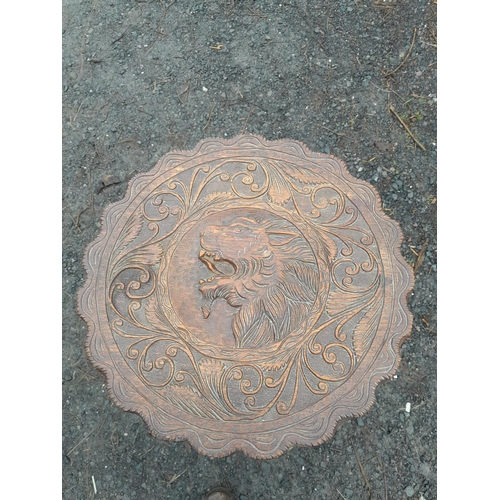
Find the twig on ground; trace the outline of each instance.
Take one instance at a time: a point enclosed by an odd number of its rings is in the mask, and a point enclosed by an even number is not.
[[[174,0],[166,6],[164,5],[162,0],[160,0],[160,4],[161,3],[163,7],[164,13],[166,13],[170,7],[176,3],[176,0]]]
[[[144,88],[147,90],[153,88],[153,93],[155,93],[158,85],[164,84],[165,83],[169,83],[171,79],[170,78],[166,78],[158,81],[154,80],[152,85],[149,85]]]
[[[383,1],[385,2],[385,0],[376,0],[374,3],[374,6],[381,8],[389,9],[393,9],[393,6],[382,2]]]
[[[246,9],[249,13],[250,17],[251,16],[257,17],[262,19],[266,19],[267,16],[261,14],[257,11],[254,11],[252,10],[248,7],[246,7]]]
[[[342,494],[339,490],[338,488],[337,491],[342,498],[343,500],[347,500]]]
[[[216,102],[215,100],[212,104],[208,118],[208,119],[205,125],[202,130],[205,131],[208,126],[210,123],[211,118],[216,104]]]
[[[345,136],[345,133],[342,133],[336,132],[332,129],[327,127],[320,124],[318,124],[318,126],[338,136]]]
[[[142,459],[145,456],[154,449],[156,445],[153,445],[152,447],[145,452],[138,456],[138,458]]]
[[[180,476],[185,473],[188,469],[186,469],[177,474],[174,474],[168,482],[167,480],[167,486],[169,486],[178,479],[179,479]]]
[[[99,428],[99,426],[95,426],[97,427],[91,431],[74,446],[66,455],[68,456],[75,450]]]
[[[425,240],[415,262],[414,266],[414,272],[415,274],[423,262],[425,257],[425,252],[427,248],[428,244],[428,240]]]
[[[185,88],[178,96],[179,101],[183,104],[187,102],[189,97],[190,86],[190,82],[189,79]]]
[[[426,149],[418,140],[401,117],[399,115],[396,111],[394,107],[391,105],[389,105],[389,109],[394,115],[402,125],[416,144],[424,151],[426,151]]]
[[[81,229],[79,225],[79,221],[82,214],[91,207],[90,203],[88,203],[87,206],[82,209],[77,215],[73,221],[75,229],[77,229],[81,234]]]
[[[372,492],[371,487],[365,472],[362,464],[360,460],[352,442],[351,440],[351,445],[353,448],[354,454],[364,480],[366,487],[368,491],[369,499],[371,500],[372,496]]]
[[[379,456],[377,454],[377,459],[379,464],[381,468],[383,473],[384,491],[384,499],[387,500],[388,496],[387,495],[387,490],[386,475],[385,468]]]
[[[416,37],[417,32],[417,28],[415,27],[410,47],[406,55],[403,60],[398,67],[388,73],[385,74],[385,77],[388,77],[396,73],[405,63],[409,57],[413,49]]]
[[[437,331],[431,328],[430,329],[429,322],[424,318],[426,317],[422,316],[422,322],[427,330],[435,334],[437,334]]]
[[[243,125],[242,132],[240,133],[244,134],[245,133],[248,122],[248,121],[250,117],[253,113],[254,106],[253,105],[249,112],[245,120],[244,127]]]
[[[413,406],[411,407],[411,411],[413,411],[421,407],[425,402],[426,401],[422,401],[422,402],[415,406]],[[404,408],[400,408],[396,411],[401,412],[407,412],[407,408],[406,407]]]
[[[66,454],[68,456],[77,448],[91,436],[91,435],[102,427],[108,415],[108,411],[101,420],[99,424],[83,438]]]
[[[69,125],[70,123],[71,128],[74,128],[74,125],[82,107],[86,99],[83,99],[79,106],[78,107],[73,117],[70,116]]]
[[[109,44],[112,45],[117,42],[121,40],[125,35],[128,30],[129,29],[125,30],[121,33],[118,34],[120,35]]]

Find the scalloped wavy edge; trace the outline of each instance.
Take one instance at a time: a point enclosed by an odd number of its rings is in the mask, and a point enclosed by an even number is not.
[[[77,294],[77,310],[87,325],[88,331],[85,348],[92,365],[104,374],[108,393],[114,404],[122,410],[139,414],[146,423],[151,434],[163,440],[179,441],[186,440],[201,454],[215,458],[225,457],[239,451],[254,459],[267,459],[276,458],[295,446],[318,446],[332,438],[339,423],[347,418],[357,418],[366,414],[376,401],[375,394],[377,386],[382,382],[391,379],[396,373],[401,361],[400,352],[402,343],[410,337],[413,323],[413,316],[408,307],[407,301],[414,287],[415,279],[412,269],[403,258],[400,251],[404,236],[399,223],[386,215],[383,210],[380,195],[370,183],[355,177],[350,173],[345,162],[335,156],[311,151],[307,145],[297,140],[289,139],[269,140],[258,134],[240,134],[227,139],[217,138],[208,138],[200,140],[192,150],[172,150],[160,158],[154,167],[147,172],[139,173],[130,179],[125,195],[122,199],[107,206],[101,216],[101,232],[85,249],[83,263],[88,278]],[[368,380],[368,390],[360,407],[342,415],[333,415],[331,411],[326,418],[326,423],[320,436],[312,440],[299,434],[297,428],[293,434],[283,435],[274,450],[266,452],[260,450],[250,441],[237,437],[228,440],[223,447],[209,449],[201,443],[200,436],[187,426],[184,430],[176,429],[169,435],[158,431],[153,421],[154,415],[149,406],[135,403],[126,404],[117,397],[115,385],[118,381],[112,368],[96,359],[92,345],[98,332],[90,311],[82,304],[85,296],[90,293],[95,277],[89,258],[91,251],[99,247],[105,240],[112,227],[108,219],[122,207],[126,208],[132,199],[134,188],[141,180],[152,179],[163,169],[168,168],[167,161],[176,157],[185,161],[198,155],[204,146],[214,144],[220,148],[234,145],[246,139],[257,140],[266,148],[276,147],[286,153],[281,147],[290,144],[296,144],[301,148],[306,158],[320,160],[334,160],[340,167],[344,179],[352,184],[365,186],[374,197],[374,205],[377,216],[395,229],[397,236],[394,242],[394,256],[401,269],[406,271],[409,279],[407,285],[400,290],[402,314],[407,320],[405,329],[390,337],[394,356],[391,369],[384,373],[377,373]],[[325,413],[328,407],[319,413]]]

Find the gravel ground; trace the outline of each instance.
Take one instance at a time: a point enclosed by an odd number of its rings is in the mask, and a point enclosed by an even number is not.
[[[400,0],[181,1],[157,0],[131,2],[63,0],[63,347],[63,395],[62,490],[64,499],[200,499],[214,486],[227,486],[236,499],[310,498],[315,499],[436,499],[436,484],[436,1]],[[200,456],[184,442],[161,442],[150,436],[140,416],[117,409],[106,393],[103,376],[89,363],[84,349],[86,326],[76,311],[76,293],[86,280],[82,260],[86,246],[98,235],[103,208],[123,197],[129,180],[136,174],[150,170],[162,155],[173,149],[191,149],[204,137],[231,137],[243,132],[259,133],[269,139],[291,138],[303,142],[313,151],[330,153],[346,161],[352,175],[370,182],[380,193],[386,213],[399,222],[404,233],[403,256],[415,268],[416,284],[408,302],[415,319],[412,336],[402,347],[402,361],[396,378],[378,386],[376,403],[363,418],[342,421],[332,439],[317,447],[294,448],[275,460],[257,461],[238,453],[220,460]],[[409,414],[403,410],[407,402],[413,406]]]

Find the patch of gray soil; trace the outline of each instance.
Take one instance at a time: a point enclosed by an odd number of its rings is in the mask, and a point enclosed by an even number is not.
[[[152,0],[121,2],[114,0],[63,0],[63,290],[63,398],[62,487],[64,499],[201,499],[214,486],[228,487],[236,499],[369,499],[436,499],[436,2],[432,0],[253,0]],[[342,421],[332,439],[318,447],[295,448],[270,461],[256,461],[238,453],[220,460],[200,456],[185,442],[161,442],[150,435],[140,416],[117,409],[106,393],[103,375],[89,363],[85,351],[86,326],[76,311],[76,294],[86,278],[82,260],[86,246],[98,235],[103,208],[123,197],[128,182],[135,174],[150,170],[162,155],[173,149],[191,149],[204,137],[232,137],[243,132],[258,133],[269,139],[289,138],[304,142],[311,150],[332,154],[346,161],[351,174],[370,183],[380,192],[385,212],[400,223],[404,234],[403,255],[416,271],[416,284],[408,302],[415,319],[411,338],[402,345],[402,361],[396,378],[377,387],[376,403],[363,418]]]

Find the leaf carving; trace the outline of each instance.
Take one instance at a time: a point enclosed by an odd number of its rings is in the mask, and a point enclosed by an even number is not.
[[[138,236],[141,231],[143,224],[141,210],[137,210],[127,222],[124,228],[116,245],[119,253],[124,249]]]
[[[197,202],[195,206],[197,210],[204,208],[216,203],[234,198],[235,197],[234,193],[230,192],[213,192],[208,195]]]
[[[147,266],[152,266],[158,263],[163,253],[163,247],[157,243],[151,245],[139,248],[127,254],[120,260],[117,263],[113,270],[113,278],[126,269],[131,268],[136,268],[143,269]]]
[[[201,395],[196,389],[186,386],[176,385],[172,385],[165,396],[171,403],[189,413],[194,415],[212,420],[235,420],[233,412],[228,410],[224,407],[223,402],[212,398],[207,398],[207,394]]]
[[[284,162],[279,162],[278,164],[280,169],[288,176],[298,181],[303,184],[311,184],[315,185],[320,184],[327,184],[327,181],[320,175],[312,171],[305,168],[300,168]]]
[[[332,238],[326,236],[320,231],[316,231],[315,233],[319,238],[322,248],[326,255],[328,263],[331,265],[336,257],[337,253],[337,246]]]
[[[382,292],[378,291],[376,300],[366,312],[356,327],[353,333],[353,345],[355,353],[360,359],[363,356],[369,347],[377,330],[381,313],[382,311],[383,300]]]
[[[161,332],[166,333],[172,333],[169,323],[164,313],[158,298],[158,294],[153,294],[148,300],[146,305],[145,312],[146,318],[152,327]]]
[[[179,408],[193,415],[206,418],[220,420],[221,416],[217,410],[211,407],[211,405],[204,400],[194,389],[186,386],[173,385],[169,387],[169,391],[165,395],[166,399]]]
[[[163,249],[160,244],[156,243],[145,247],[140,248],[127,255],[125,259],[127,267],[135,265],[140,265],[141,267],[144,265],[152,266],[158,263],[163,253]]]
[[[284,181],[281,177],[276,175],[272,175],[273,182],[269,189],[268,194],[269,197],[272,202],[277,204],[282,205],[289,201],[291,196],[290,192]]]
[[[277,371],[284,367],[285,365],[289,363],[291,358],[294,354],[294,351],[288,352],[286,351],[273,357],[272,359],[261,362],[259,364],[263,370],[272,371]]]
[[[349,293],[337,291],[330,292],[326,305],[326,312],[332,317],[345,314],[352,313],[351,315],[358,313],[374,296],[378,287],[375,287],[375,291],[371,290],[363,293]]]

